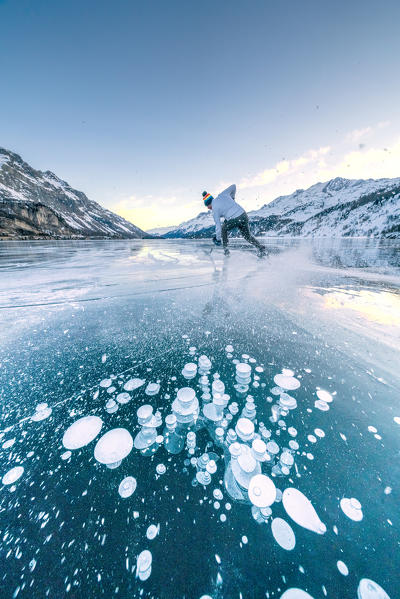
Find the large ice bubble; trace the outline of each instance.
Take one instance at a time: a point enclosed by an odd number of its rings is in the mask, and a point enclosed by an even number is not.
[[[253,476],[249,483],[248,493],[251,503],[257,507],[262,508],[268,507],[273,504],[276,498],[276,488],[274,482],[267,476],[262,474],[258,474]]]
[[[121,428],[116,428],[109,431],[102,436],[97,443],[94,450],[94,456],[97,461],[103,464],[108,465],[116,464],[126,457],[131,451],[133,447],[133,438],[127,429]]]
[[[289,551],[294,549],[296,542],[295,535],[291,527],[284,519],[280,518],[273,518],[271,525],[271,530],[275,540],[282,548]]]
[[[383,588],[375,582],[369,579],[365,578],[360,581],[357,591],[357,599],[390,599],[389,595],[385,592]]]
[[[280,599],[314,599],[310,594],[306,592],[301,589],[294,587],[287,590],[281,595]]]
[[[75,421],[64,433],[62,442],[64,447],[69,450],[75,450],[85,446],[95,439],[99,433],[103,425],[103,422],[101,418],[97,416],[85,416]]]
[[[15,482],[21,477],[24,471],[24,467],[20,466],[16,466],[8,471],[3,477],[2,480],[2,484],[7,485],[13,484]]]
[[[324,534],[326,531],[326,526],[320,519],[310,500],[301,492],[294,488],[287,488],[283,493],[282,501],[285,510],[292,520],[302,527],[319,534]]]

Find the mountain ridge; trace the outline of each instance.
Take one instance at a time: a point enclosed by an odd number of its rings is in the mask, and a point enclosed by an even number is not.
[[[400,178],[370,179],[346,179],[342,177],[337,177],[328,181],[316,183],[307,189],[299,189],[289,195],[279,197],[259,209],[248,212],[251,229],[254,235],[319,237],[366,236],[400,238]],[[167,232],[163,237],[168,238],[201,238],[211,236],[215,230],[211,212],[206,211]]]
[[[139,238],[150,237],[144,231],[90,199],[82,192],[75,189],[52,172],[36,170],[23,160],[19,154],[0,147],[0,239],[43,238],[72,238],[76,239],[97,238]]]

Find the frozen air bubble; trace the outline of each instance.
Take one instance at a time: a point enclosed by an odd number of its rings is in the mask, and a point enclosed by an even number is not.
[[[251,367],[249,364],[245,363],[240,363],[236,364],[236,373],[239,378],[243,379],[247,379],[251,374]]]
[[[254,434],[254,424],[250,419],[246,418],[239,418],[235,427],[235,431],[240,438],[244,441],[250,440]]]
[[[292,376],[286,376],[283,374],[278,374],[274,376],[274,381],[276,385],[283,389],[288,390],[295,390],[299,388],[300,386],[300,381]]]
[[[376,428],[372,426],[368,426],[368,431],[372,433],[377,433],[377,429]]]
[[[257,507],[262,508],[268,507],[274,503],[276,496],[276,488],[274,482],[267,476],[262,474],[253,475],[248,488],[248,493],[251,503]]]
[[[318,409],[322,411],[327,411],[330,409],[328,403],[322,400],[316,400],[314,404],[314,406]]]
[[[338,562],[337,560],[337,567],[339,571],[343,576],[347,576],[349,574],[349,570],[347,566],[343,561],[339,560]]]
[[[97,461],[103,464],[108,465],[119,462],[127,456],[131,451],[133,447],[133,440],[128,430],[123,428],[116,428],[109,431],[102,436],[97,443],[94,450],[94,456]]]
[[[357,599],[390,599],[389,595],[385,592],[383,588],[375,582],[369,579],[361,579],[357,591]]]
[[[137,486],[137,482],[135,478],[131,476],[128,476],[123,479],[120,484],[118,488],[118,492],[121,497],[125,499],[126,498],[130,497],[135,491]]]
[[[322,429],[318,428],[317,427],[314,431],[315,435],[320,438],[324,438],[325,437],[325,433]]]
[[[99,384],[99,386],[103,388],[107,388],[111,386],[112,382],[113,381],[109,378],[107,379],[103,379]]]
[[[276,518],[272,520],[271,526],[271,530],[275,540],[284,550],[290,551],[294,549],[296,542],[295,535],[291,527],[284,519],[280,518]]]
[[[124,384],[124,390],[127,391],[132,391],[137,389],[143,385],[145,384],[145,380],[138,378],[133,378],[129,380]]]
[[[274,441],[269,441],[267,444],[267,450],[269,454],[276,455],[278,454],[280,449],[278,444]]]
[[[282,393],[279,399],[279,403],[281,407],[287,410],[292,410],[296,408],[297,406],[297,401],[292,397],[286,393]]]
[[[36,406],[36,410],[34,414],[31,418],[31,420],[36,422],[41,421],[47,418],[51,415],[52,411],[52,408],[49,408],[47,403],[41,403]]]
[[[292,587],[284,592],[281,596],[280,599],[314,599],[310,594],[299,588]]]
[[[226,522],[227,517],[226,516],[225,514],[221,514],[220,517],[220,521],[222,522]]]
[[[223,499],[223,495],[222,491],[218,488],[217,488],[213,490],[213,495],[215,499],[221,501]]]
[[[64,447],[69,450],[75,450],[85,446],[95,439],[100,432],[103,425],[102,419],[97,416],[86,416],[77,420],[71,425],[67,429],[64,433],[62,441]]]
[[[248,540],[247,536],[243,535],[245,536],[242,536],[241,541],[244,545],[248,544]]]
[[[260,366],[257,366],[255,369],[256,372],[260,373],[264,372],[264,368]]]
[[[231,345],[227,345],[225,348],[225,351],[228,353],[233,353],[234,349],[235,348]]]
[[[152,557],[152,553],[148,550],[143,550],[137,558],[136,571],[136,575],[139,579],[143,581],[147,580],[151,573]]]
[[[290,369],[287,369],[283,368],[282,371],[283,376],[294,377],[294,371]]]
[[[316,443],[317,441],[316,437],[315,436],[310,434],[310,435],[307,436],[307,439],[312,443]]]
[[[298,433],[296,429],[293,427],[289,427],[288,430],[289,435],[293,437],[296,437]]]
[[[161,475],[165,474],[166,470],[166,466],[163,464],[161,463],[156,466],[156,470],[157,474]]]
[[[4,442],[2,446],[2,449],[8,449],[13,446],[16,440],[15,438],[11,439],[10,439]]]
[[[287,488],[283,493],[283,506],[289,517],[300,526],[319,534],[325,534],[326,530],[326,526],[320,519],[311,502],[305,495],[295,488]]]
[[[63,461],[68,460],[71,456],[72,455],[71,451],[67,451],[61,454],[61,458]]]
[[[332,395],[327,391],[322,389],[318,389],[316,392],[317,395],[319,399],[327,403],[331,403],[333,400]]]
[[[348,499],[350,498],[342,498],[340,502],[340,506],[344,514],[350,519],[357,522],[362,520],[363,518],[362,506],[358,500],[354,498]]]
[[[3,477],[2,480],[2,484],[5,485],[10,485],[16,482],[22,475],[24,471],[24,467],[20,466],[16,466],[8,471]]]
[[[149,396],[153,396],[159,393],[160,389],[160,384],[150,382],[147,386],[145,390],[145,394]]]
[[[152,540],[159,534],[160,528],[160,524],[156,525],[152,524],[147,528],[146,535],[146,536],[148,540]]]
[[[123,393],[119,393],[116,397],[116,401],[120,404],[124,404],[128,403],[131,400],[131,396],[126,392],[121,392]]]
[[[393,419],[395,423],[399,424],[400,426],[400,417],[396,416],[393,418]]]

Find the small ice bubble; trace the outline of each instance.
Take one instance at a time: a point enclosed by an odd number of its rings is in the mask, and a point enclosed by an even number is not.
[[[33,572],[36,566],[36,562],[37,563],[35,559],[33,558],[29,563],[29,568],[30,572]]]
[[[222,522],[226,522],[227,517],[226,516],[225,514],[221,514],[220,517],[220,521]]]
[[[137,486],[137,482],[135,478],[131,476],[128,476],[123,479],[120,484],[118,490],[119,495],[123,498],[127,498],[131,496],[135,491]]]
[[[273,518],[271,525],[271,530],[276,542],[285,550],[290,551],[294,549],[296,542],[295,535],[291,527],[284,519],[280,518]]]
[[[161,463],[156,466],[156,470],[157,474],[161,475],[165,474],[166,470],[166,466],[163,464]]]
[[[387,486],[386,488],[385,486],[384,492],[387,496],[388,495],[392,492],[392,488],[389,486]]]
[[[368,426],[368,431],[372,433],[377,433],[377,429],[373,426]]]
[[[330,409],[328,403],[322,400],[316,400],[314,404],[314,406],[318,409],[322,411],[327,411]]]
[[[16,466],[8,471],[3,477],[2,480],[2,484],[6,485],[10,485],[17,481],[22,475],[24,471],[24,467],[20,466]]]
[[[277,386],[283,389],[288,390],[295,390],[299,388],[300,386],[300,381],[292,376],[286,376],[283,374],[278,374],[274,376],[274,381]]]
[[[99,384],[99,386],[103,388],[107,388],[111,386],[112,382],[113,381],[109,378],[105,379],[103,379]]]
[[[297,434],[297,430],[293,427],[289,427],[288,430],[289,435],[293,437],[296,437],[298,433]]]
[[[307,439],[312,443],[316,443],[317,441],[316,437],[313,435],[308,435]]]
[[[223,499],[223,495],[222,491],[218,488],[217,488],[213,490],[213,495],[215,499],[221,501]]]
[[[136,571],[136,576],[140,578],[141,581],[147,580],[151,573],[152,557],[152,553],[148,550],[143,550],[137,558]]]
[[[232,345],[228,345],[225,347],[225,351],[228,353],[233,353],[234,349]]]
[[[129,380],[124,384],[124,390],[127,391],[132,391],[137,389],[145,384],[145,380],[138,378],[133,378]]]
[[[131,400],[131,396],[126,392],[121,392],[123,393],[119,393],[116,397],[116,401],[120,404],[124,404],[128,403]]]
[[[105,363],[107,359],[107,355],[105,354],[103,354],[101,359],[102,363]]]
[[[345,515],[350,519],[354,521],[361,521],[363,518],[362,506],[358,500],[354,498],[348,499],[350,498],[342,498],[340,502],[340,506]]]
[[[215,554],[215,558],[218,564],[221,564],[221,559],[219,555],[217,554]]]
[[[327,403],[331,403],[333,400],[332,396],[328,391],[320,389],[319,388],[316,392],[318,398],[323,401]]]
[[[3,449],[8,449],[13,446],[16,440],[15,438],[11,439],[10,439],[3,443],[2,448]]]
[[[244,545],[248,543],[248,539],[247,536],[242,536],[241,540]]]
[[[295,374],[293,370],[283,368],[282,371],[283,376],[294,377],[294,373]]]
[[[152,396],[158,394],[160,390],[160,384],[150,382],[147,386],[145,390],[145,394],[149,396]]]
[[[154,525],[155,524],[151,524],[147,529],[146,534],[147,539],[149,540],[153,540],[159,533],[160,529],[160,524]]]
[[[66,460],[68,460],[71,456],[72,455],[71,451],[67,451],[61,454],[61,459],[65,461]]]
[[[349,571],[347,566],[343,561],[339,560],[338,562],[337,560],[337,567],[339,571],[343,576],[347,576],[349,573]]]
[[[318,428],[317,427],[314,431],[315,435],[321,438],[323,438],[325,437],[325,433],[322,429]]]
[[[395,422],[400,425],[400,417],[396,416],[393,418],[394,422]]]

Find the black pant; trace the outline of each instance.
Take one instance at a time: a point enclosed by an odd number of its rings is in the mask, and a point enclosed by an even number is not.
[[[243,237],[250,243],[252,244],[260,250],[265,250],[265,246],[262,245],[250,232],[248,216],[246,212],[243,212],[240,216],[227,220],[222,223],[221,231],[222,241],[225,248],[228,244],[228,231],[229,231],[235,228],[238,228]]]

